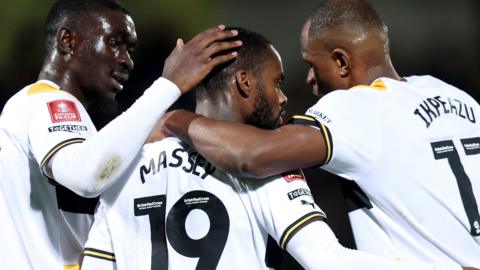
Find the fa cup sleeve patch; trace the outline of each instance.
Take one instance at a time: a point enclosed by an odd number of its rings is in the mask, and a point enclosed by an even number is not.
[[[290,182],[298,180],[305,181],[306,181],[305,177],[303,173],[300,169],[294,169],[296,170],[289,171],[281,174],[285,180],[286,182]]]
[[[81,122],[81,118],[78,110],[74,102],[67,100],[56,100],[47,103],[48,108],[52,122],[52,123],[67,122]]]

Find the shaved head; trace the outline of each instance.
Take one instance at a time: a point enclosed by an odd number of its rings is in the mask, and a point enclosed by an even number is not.
[[[129,15],[128,11],[118,2],[115,0],[57,0],[50,9],[44,26],[45,44],[45,52],[47,59],[52,54],[55,49],[56,36],[59,30],[63,27],[67,27],[76,32],[89,31],[93,21],[95,21],[93,14],[99,15],[106,10],[117,10]]]
[[[324,0],[320,5],[316,7],[307,19],[303,27],[301,35],[301,51],[303,59],[308,63],[310,67],[307,77],[307,82],[312,88],[314,94],[320,96],[336,89],[347,89],[360,84],[367,85],[379,77],[399,78],[391,62],[387,27],[371,4],[365,0]]]
[[[311,38],[321,34],[327,31],[347,31],[352,32],[372,30],[374,29],[387,32],[387,28],[373,7],[369,2],[362,0],[326,0],[316,7],[307,20],[310,22],[310,28],[307,35]]]

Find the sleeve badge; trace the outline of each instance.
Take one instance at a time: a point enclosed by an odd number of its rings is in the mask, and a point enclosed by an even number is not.
[[[70,100],[56,100],[47,103],[48,108],[52,122],[52,123],[67,122],[81,122],[81,118],[78,110],[74,102]]]

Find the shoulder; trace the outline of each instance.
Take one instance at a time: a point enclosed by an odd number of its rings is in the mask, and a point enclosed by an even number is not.
[[[377,79],[369,85],[358,85],[353,87],[349,89],[343,89],[335,90],[329,93],[323,97],[318,101],[316,105],[336,105],[348,103],[358,103],[365,100],[370,100],[374,97],[389,90],[387,84],[381,79]]]
[[[40,80],[22,89],[23,95],[28,98],[42,100],[47,100],[58,99],[60,98],[74,101],[76,104],[81,102],[74,96],[68,92],[63,90],[55,83],[48,80]]]
[[[9,99],[6,104],[18,103],[38,100],[37,97],[43,98],[51,96],[51,94],[58,94],[62,95],[63,94],[72,96],[66,92],[59,89],[55,84],[48,81],[38,81],[32,84],[31,84],[24,87]],[[41,95],[46,94],[48,95]]]
[[[419,76],[413,76],[405,77],[406,81],[407,79],[407,83],[410,87],[421,88],[432,88],[438,90],[436,91],[441,90],[449,92],[466,93],[462,90],[453,85],[450,84],[442,80],[429,75],[423,75]]]
[[[81,110],[84,110],[83,104],[74,96],[68,92],[60,89],[55,83],[45,80],[40,80],[35,83],[30,85],[26,87],[22,90],[22,95],[32,107],[37,107],[47,105],[50,112],[54,111],[63,112],[71,111],[77,113]]]
[[[430,75],[411,75],[413,76],[403,77],[406,79],[407,83],[411,85],[424,86],[452,86],[437,78]]]
[[[442,94],[456,98],[460,98],[466,101],[468,100],[470,104],[478,104],[478,100],[477,102],[468,92],[457,87],[442,80],[429,75],[423,75],[421,76],[412,76],[406,77],[408,84],[416,89],[423,88],[428,88],[438,94]]]
[[[59,93],[66,92],[61,90],[60,89],[57,85],[52,82],[44,80],[40,80],[35,83],[30,85],[25,88],[26,94],[27,96],[31,96],[40,94],[49,93]]]
[[[307,110],[306,114],[314,117],[321,122],[328,125],[336,120],[343,119],[356,119],[360,117],[368,117],[375,114],[378,106],[381,104],[381,99],[380,90],[375,90],[368,86],[357,86],[348,90],[336,90],[324,96],[315,104]]]

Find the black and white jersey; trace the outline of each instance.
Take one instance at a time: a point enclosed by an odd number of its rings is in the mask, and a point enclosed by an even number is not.
[[[417,261],[440,261],[468,266],[480,266],[480,168],[480,108],[477,102],[466,93],[431,76],[413,76],[401,81],[384,78],[377,79],[369,86],[358,86],[348,90],[333,91],[319,100],[306,114],[321,123],[329,151],[327,161],[323,168],[335,174],[356,182],[369,200],[366,208],[357,209],[349,214],[358,248],[385,256]]]
[[[174,138],[168,138],[159,142],[145,145],[123,181],[115,184],[101,196],[101,203],[95,215],[95,220],[86,245],[83,269],[229,269],[268,269],[265,261],[267,241],[269,235],[276,240],[280,247],[285,248],[291,238],[307,225],[324,219],[325,215],[315,204],[302,172],[298,170],[264,180],[239,179],[217,169],[197,153]]]
[[[58,151],[69,144],[80,143],[97,132],[82,104],[72,95],[59,89],[53,82],[42,80],[23,88],[7,102],[0,117],[0,236],[2,244],[0,246],[0,260],[3,266],[18,269],[62,269],[67,266],[71,269],[79,269],[83,248],[92,220],[96,200],[81,198],[43,175],[41,167]]]

